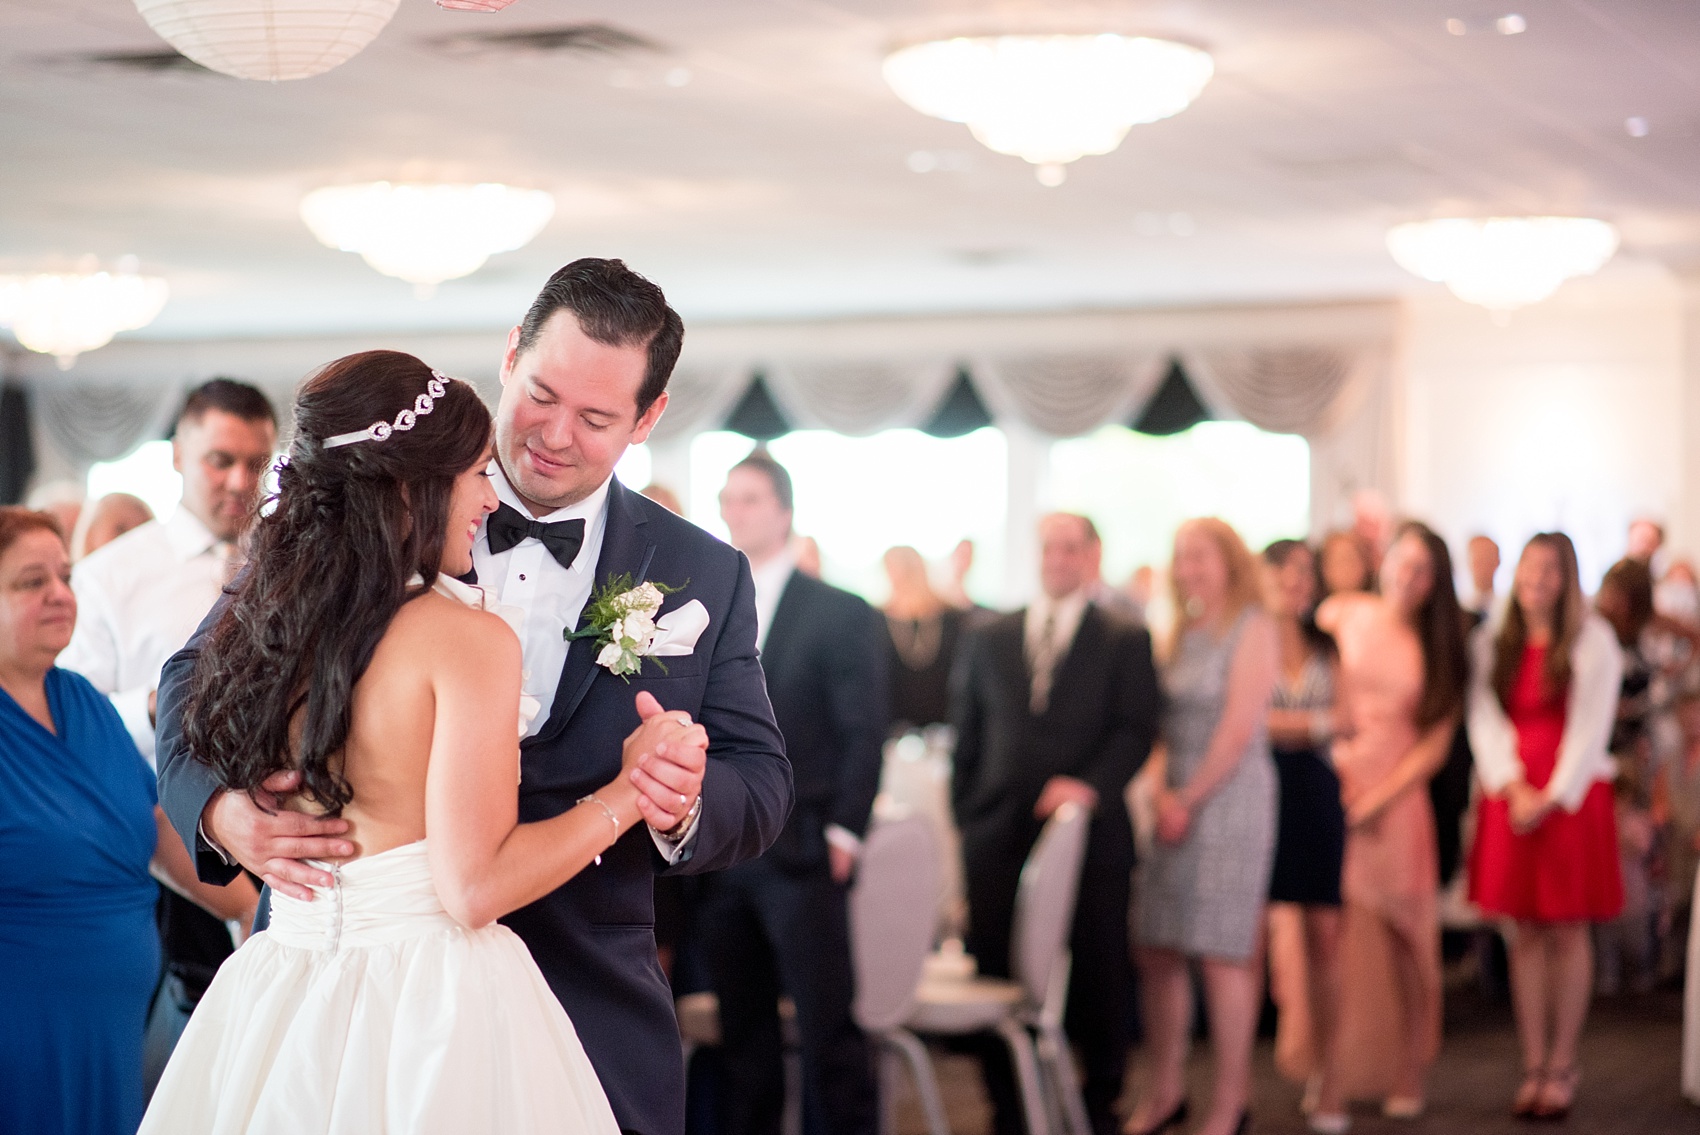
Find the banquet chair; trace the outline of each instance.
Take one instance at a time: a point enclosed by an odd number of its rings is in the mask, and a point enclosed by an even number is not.
[[[1070,965],[1067,947],[1085,852],[1089,813],[1072,803],[1058,809],[1046,824],[1022,869],[1015,906],[1011,947],[1014,980],[949,974],[946,966],[924,965],[912,1009],[899,1025],[882,1031],[882,1041],[901,1050],[914,1070],[925,1106],[929,1092],[936,1101],[939,1092],[931,1062],[916,1034],[962,1036],[994,1031],[1010,1049],[1029,1135],[1092,1135],[1062,1026]],[[949,1135],[941,1110],[928,1116],[931,1135]]]
[[[853,1011],[858,1024],[878,1049],[881,1105],[880,1132],[889,1135],[895,1130],[895,1090],[907,1063],[932,1135],[949,1135],[940,1095],[922,1042],[903,1026],[915,1009],[923,968],[933,943],[941,872],[933,826],[922,814],[909,817],[876,823],[866,837],[849,902],[856,995]]]

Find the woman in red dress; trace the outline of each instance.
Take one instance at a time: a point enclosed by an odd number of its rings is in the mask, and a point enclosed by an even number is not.
[[[1470,897],[1485,913],[1516,921],[1509,943],[1513,999],[1525,1074],[1512,1111],[1522,1118],[1558,1118],[1568,1113],[1578,1084],[1577,1046],[1591,997],[1593,969],[1590,924],[1615,918],[1623,903],[1611,786],[1616,767],[1607,750],[1620,682],[1621,654],[1610,626],[1586,609],[1581,592],[1574,546],[1561,532],[1533,536],[1517,564],[1512,598],[1500,619],[1476,631],[1469,733],[1483,790],[1470,871]]]

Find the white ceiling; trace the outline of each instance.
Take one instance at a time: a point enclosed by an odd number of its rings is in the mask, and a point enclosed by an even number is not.
[[[448,12],[409,0],[377,42],[342,68],[310,80],[266,86],[207,74],[133,74],[79,63],[77,56],[162,48],[128,0],[0,0],[0,271],[129,252],[172,282],[173,300],[145,336],[176,337],[494,328],[512,324],[548,270],[578,255],[619,255],[659,282],[695,322],[857,314],[1044,309],[1382,295],[1412,286],[1381,244],[1389,223],[1452,212],[1558,212],[1604,216],[1623,227],[1626,261],[1700,265],[1700,3],[1684,0],[1176,0],[1080,5],[952,0],[520,0],[498,16]],[[1217,76],[1189,111],[1134,130],[1116,154],[1075,162],[1062,188],[1041,188],[1025,163],[981,149],[964,127],[925,118],[898,102],[879,77],[883,51],[920,34],[1042,26],[1147,31],[1199,42],[1216,56]],[[423,301],[350,255],[318,246],[295,212],[301,194],[322,184],[386,177],[496,180],[553,190],[558,214],[537,241]],[[434,43],[443,35],[602,22],[663,46],[621,55],[456,53]],[[1523,35],[1496,35],[1492,20],[1514,10],[1528,21]],[[920,150],[954,168],[917,175],[907,163]],[[1647,137],[1628,135],[1629,116],[1647,119]],[[1468,35],[1449,34],[1446,19],[1464,19]]]

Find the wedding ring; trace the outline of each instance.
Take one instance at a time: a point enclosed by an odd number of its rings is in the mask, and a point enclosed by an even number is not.
[[[688,803],[688,796],[682,793],[679,796],[679,804],[682,806]]]

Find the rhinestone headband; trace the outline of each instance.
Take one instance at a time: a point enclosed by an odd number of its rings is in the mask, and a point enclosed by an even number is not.
[[[393,422],[379,421],[363,429],[326,438],[321,444],[326,449],[344,446],[366,441],[384,441],[396,432],[412,430],[418,418],[431,414],[436,399],[444,397],[448,383],[455,380],[432,369],[426,392],[419,395],[411,408],[405,408],[398,412]]]

